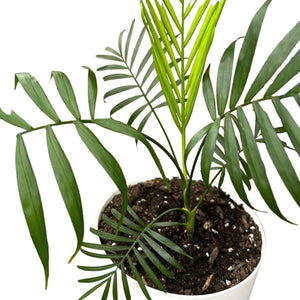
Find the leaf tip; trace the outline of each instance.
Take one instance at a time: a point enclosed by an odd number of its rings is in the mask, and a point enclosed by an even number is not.
[[[19,82],[19,77],[18,77],[20,73],[16,73],[15,75],[14,88],[15,89],[16,89]]]

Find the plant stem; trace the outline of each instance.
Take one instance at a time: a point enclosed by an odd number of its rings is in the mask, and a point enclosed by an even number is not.
[[[185,9],[184,0],[182,0],[181,20],[181,79],[180,77],[181,83],[181,110],[182,128],[181,135],[182,157],[182,167],[184,180],[183,180],[182,184],[184,191],[184,196],[183,194],[184,202],[184,208],[189,210],[190,208],[190,204],[189,193],[187,193],[188,185],[186,162],[185,158],[186,144],[186,134],[185,111],[185,79],[184,81],[185,75],[185,68],[184,59],[185,53],[184,38],[185,32],[184,11]]]
[[[209,191],[213,183],[216,179],[221,173],[223,169],[221,168],[214,177],[206,188],[206,189],[199,200],[197,204],[192,210],[186,211],[185,210],[187,220],[185,221],[187,222],[186,229],[187,234],[188,238],[192,239],[194,234],[195,226],[195,221],[196,213],[204,198]]]

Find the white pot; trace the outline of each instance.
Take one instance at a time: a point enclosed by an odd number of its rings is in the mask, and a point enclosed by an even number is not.
[[[152,299],[153,300],[249,300],[258,272],[262,262],[265,251],[266,240],[263,228],[261,223],[258,217],[253,210],[252,210],[245,205],[244,206],[245,211],[249,213],[259,228],[261,233],[262,239],[261,259],[254,271],[245,279],[243,281],[232,287],[222,291],[216,293],[204,295],[185,295],[169,293],[165,293],[159,290],[149,287],[147,289]],[[127,275],[132,300],[139,300],[146,299],[138,284],[134,279]],[[231,192],[229,193],[226,189],[222,188],[223,191],[227,192],[236,203],[241,203],[241,201],[236,194]],[[102,212],[106,206],[118,192],[117,190],[106,200],[101,210],[100,215],[101,217]],[[119,289],[121,296],[122,292],[122,286]]]

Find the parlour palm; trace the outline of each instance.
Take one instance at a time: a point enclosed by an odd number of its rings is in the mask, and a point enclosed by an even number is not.
[[[194,0],[189,1],[179,0],[141,0],[141,15],[144,26],[135,39],[135,20],[126,35],[123,30],[119,36],[117,49],[106,47],[106,53],[97,57],[107,62],[97,70],[105,73],[104,80],[114,85],[104,95],[104,101],[119,99],[111,110],[111,118],[97,118],[95,112],[98,88],[95,74],[88,66],[88,84],[87,103],[90,116],[84,120],[70,80],[63,72],[53,71],[51,75],[61,99],[72,116],[71,120],[63,120],[57,112],[38,81],[28,73],[15,74],[15,86],[20,84],[31,100],[50,121],[35,128],[14,112],[7,114],[0,110],[0,119],[23,130],[17,135],[16,156],[16,167],[18,187],[23,210],[33,242],[43,265],[47,284],[49,273],[49,250],[41,195],[23,136],[36,131],[44,131],[53,172],[77,237],[77,245],[71,260],[79,250],[91,257],[116,259],[114,263],[93,267],[79,267],[84,271],[101,272],[99,276],[84,279],[80,282],[98,283],[79,299],[84,299],[100,287],[104,287],[102,298],[106,300],[111,289],[114,300],[118,299],[117,287],[119,276],[117,271],[121,269],[121,278],[126,299],[130,299],[130,292],[125,274],[124,261],[129,264],[146,298],[151,299],[132,259],[132,254],[149,277],[160,289],[164,289],[151,268],[156,268],[167,276],[172,277],[167,268],[168,264],[181,268],[168,252],[170,248],[186,256],[184,251],[155,231],[156,227],[178,225],[185,226],[188,237],[193,238],[196,212],[205,196],[217,181],[220,188],[227,174],[239,196],[251,208],[248,190],[255,184],[263,199],[273,212],[282,219],[287,220],[280,210],[262,153],[263,146],[287,190],[300,207],[300,181],[289,155],[291,151],[300,154],[300,127],[296,117],[299,113],[300,99],[300,84],[297,77],[300,70],[300,21],[295,25],[273,50],[253,80],[249,81],[255,54],[259,52],[258,41],[263,22],[271,0],[266,1],[256,13],[244,37],[231,42],[221,57],[214,84],[207,58],[213,42],[215,31],[226,1]],[[160,157],[156,152],[158,148],[171,160],[178,172],[184,192],[182,206],[163,213],[149,224],[144,224],[128,205],[127,183],[119,163],[92,130],[95,125],[127,136],[144,145],[149,152],[167,186],[169,186]],[[84,224],[80,191],[71,165],[55,133],[57,127],[72,125],[82,141],[119,189],[123,200],[122,212],[111,211],[116,221],[103,215],[103,220],[117,232],[115,236],[99,230],[91,229],[92,233],[103,239],[112,241],[111,245],[83,243]],[[194,174],[197,167],[201,172],[202,178],[207,188],[196,207],[192,207],[189,195]],[[197,129],[192,137],[188,139],[186,131],[192,116],[202,116],[207,113],[211,119],[209,123]],[[170,133],[171,127],[160,115],[165,109],[169,112],[181,141],[180,149],[175,149]],[[174,210],[181,211],[185,217],[185,223],[158,222],[161,217]],[[146,127],[150,118],[156,120],[166,141],[159,141],[154,133],[146,133]],[[130,112],[126,122],[114,118],[121,111]],[[287,104],[296,100],[298,112],[289,112]],[[207,110],[199,111],[198,101],[205,103]],[[281,124],[273,123],[274,110]],[[86,249],[106,251],[107,253],[92,252]],[[152,262],[151,267],[145,260],[144,255]],[[265,102],[272,106],[272,110],[264,106]],[[125,245],[114,245],[120,241]],[[235,53],[240,46],[236,60]],[[291,88],[289,82],[296,82]],[[145,44],[146,34],[149,40]]]

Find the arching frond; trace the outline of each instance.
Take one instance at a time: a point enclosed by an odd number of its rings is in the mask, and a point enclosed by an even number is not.
[[[209,75],[209,67],[203,77],[203,93],[208,110],[213,120],[211,127],[215,130],[207,135],[203,143],[203,149],[201,165],[203,178],[208,180],[209,164],[213,162],[220,166],[224,165],[239,196],[250,206],[244,186],[251,187],[249,183],[253,180],[262,197],[273,212],[283,219],[287,220],[279,209],[268,178],[266,168],[261,155],[258,144],[265,145],[272,162],[287,189],[299,206],[300,181],[289,158],[288,151],[293,148],[279,138],[280,133],[286,132],[292,146],[299,154],[299,146],[300,128],[293,116],[284,105],[283,99],[290,97],[299,98],[299,83],[280,95],[275,95],[280,89],[284,89],[287,82],[294,78],[300,71],[300,60],[299,49],[276,76],[276,72],[285,62],[300,40],[300,23],[296,24],[294,28],[283,38],[271,53],[243,99],[243,91],[246,85],[256,50],[260,29],[270,1],[266,1],[252,20],[239,53],[235,69],[233,58],[236,40],[224,52],[219,65],[216,87],[217,92],[215,97],[214,88]],[[271,116],[264,111],[260,102],[272,102],[283,126],[277,127],[272,124]],[[247,114],[243,111],[250,105],[254,107],[254,114]],[[266,88],[263,98],[255,99],[255,95],[264,88]],[[223,121],[224,120],[224,132],[223,141],[217,138],[217,131],[221,137],[221,132]],[[254,130],[251,129],[251,120],[254,116],[256,120]],[[268,86],[269,81],[275,76],[273,82]],[[230,90],[231,92],[229,108],[228,102]],[[222,159],[219,161],[212,153]],[[233,82],[230,81],[234,72]],[[219,146],[215,143],[219,141]],[[218,115],[216,115],[216,106]]]
[[[147,226],[130,207],[128,207],[128,214],[123,220],[120,230],[120,236],[100,230],[91,229],[92,233],[100,238],[102,242],[101,244],[84,243],[82,252],[87,255],[94,258],[108,258],[113,260],[113,263],[103,266],[79,266],[79,269],[86,271],[101,272],[99,276],[92,277],[85,279],[79,280],[79,282],[86,283],[92,283],[99,282],[79,299],[83,299],[105,284],[112,279],[116,283],[121,276],[123,284],[123,289],[126,299],[130,299],[131,295],[126,276],[126,270],[130,269],[134,275],[136,280],[144,294],[146,298],[152,300],[145,286],[142,276],[148,276],[151,281],[161,290],[165,290],[163,285],[153,271],[154,267],[169,278],[173,278],[172,274],[168,269],[165,264],[166,263],[177,268],[182,268],[169,252],[171,250],[186,256],[188,256],[182,249],[167,238],[157,232],[156,229],[160,227],[171,226],[173,222],[152,222]],[[121,213],[114,209],[111,210],[112,218],[105,215],[102,216],[103,221],[114,231],[117,227],[121,217]],[[113,299],[118,300],[119,298],[115,285],[112,288]],[[93,252],[85,250],[85,248],[94,250]],[[106,251],[106,253],[100,253],[94,251]]]

